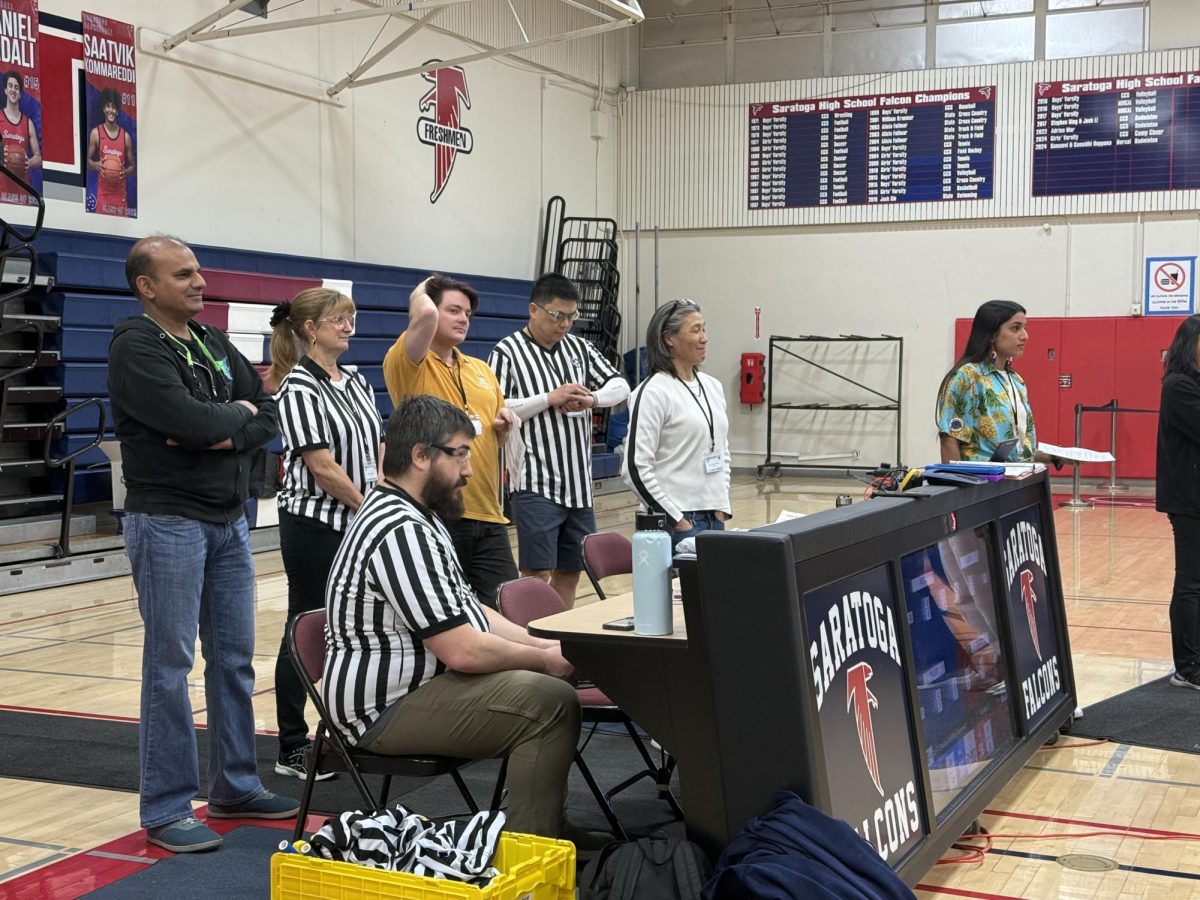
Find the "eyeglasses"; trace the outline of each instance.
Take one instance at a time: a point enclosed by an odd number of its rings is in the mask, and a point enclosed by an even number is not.
[[[544,307],[539,307],[553,322],[557,323],[564,320],[572,323],[576,321],[581,317],[581,313],[577,310],[570,312],[551,310]]]
[[[353,314],[338,314],[340,315],[325,318],[320,321],[332,323],[335,327],[340,328],[348,325],[353,329],[356,323],[356,316]]]
[[[443,445],[432,444],[428,445],[433,449],[439,450],[448,456],[457,460],[461,463],[469,460],[471,456],[471,447],[468,445],[463,445],[456,448],[447,447]]]

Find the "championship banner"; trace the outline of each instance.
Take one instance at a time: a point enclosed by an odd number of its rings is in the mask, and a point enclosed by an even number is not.
[[[923,788],[914,764],[903,659],[898,639],[898,610],[887,564],[809,592],[803,597],[814,689],[830,793],[831,814],[849,823],[893,868],[926,834],[922,809]]]
[[[84,11],[82,15],[85,75],[86,143],[86,210],[100,214],[133,218],[137,217],[136,142],[136,82],[134,26]]]
[[[3,142],[4,167],[40,194],[42,190],[42,116],[38,50],[38,15],[37,0],[0,0],[0,64],[3,68],[5,105],[4,116],[0,118],[0,138]],[[0,172],[0,202],[36,206],[36,198],[17,182]]]
[[[1001,523],[1005,591],[1009,604],[1020,694],[1019,701],[1029,727],[1034,727],[1041,722],[1057,700],[1066,696],[1058,658],[1060,639],[1051,609],[1039,507],[1035,506],[1002,518]]]

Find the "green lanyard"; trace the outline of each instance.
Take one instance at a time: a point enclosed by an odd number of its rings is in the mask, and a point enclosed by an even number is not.
[[[224,380],[229,381],[230,377],[227,361],[223,360],[218,362],[207,347],[202,339],[191,330],[189,325],[189,332],[193,334],[196,343],[201,353],[211,365],[214,374],[219,374]],[[143,316],[158,326],[166,337],[176,343],[184,351],[186,362],[190,368],[195,363],[189,346],[172,334],[159,323],[147,314],[143,312]]]

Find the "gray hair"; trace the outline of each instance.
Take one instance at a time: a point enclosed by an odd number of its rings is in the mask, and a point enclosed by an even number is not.
[[[658,308],[651,317],[647,330],[646,338],[647,358],[649,373],[662,372],[674,375],[675,368],[671,351],[666,342],[667,337],[677,335],[681,330],[683,321],[689,316],[701,312],[701,306],[691,299],[681,298],[669,302]]]

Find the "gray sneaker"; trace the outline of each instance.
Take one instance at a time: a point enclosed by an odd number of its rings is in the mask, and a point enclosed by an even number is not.
[[[239,804],[227,805],[210,802],[208,806],[208,817],[215,818],[283,819],[295,817],[301,805],[298,800],[274,794],[264,788],[259,794]]]
[[[176,853],[198,852],[212,850],[220,847],[223,841],[222,837],[192,816],[147,829],[147,839],[150,843]]]

